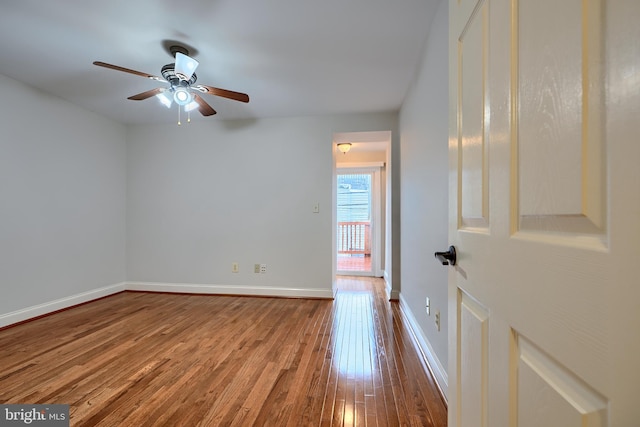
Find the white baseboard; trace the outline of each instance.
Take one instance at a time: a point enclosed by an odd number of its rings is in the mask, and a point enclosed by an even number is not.
[[[120,292],[125,291],[125,283],[118,283],[118,284],[107,286],[45,303],[29,307],[4,314],[0,314],[0,327],[3,327],[21,322],[67,308]]]
[[[448,376],[447,371],[436,355],[434,351],[419,325],[417,321],[402,294],[399,295],[401,312],[407,321],[419,347],[422,354],[426,360],[427,365],[426,367],[432,374],[445,400],[447,400],[448,382]]]
[[[126,290],[135,291],[160,292],[182,293],[205,294],[237,295],[250,296],[282,297],[289,298],[313,298],[334,299],[333,289],[315,289],[272,287],[244,286],[198,284],[166,283],[138,282],[126,282]]]
[[[274,297],[297,298],[311,298],[334,299],[334,289],[315,289],[241,286],[161,283],[137,282],[124,282],[100,288],[63,298],[0,315],[0,328],[18,323],[87,302],[124,291],[168,292],[173,293],[214,294]]]

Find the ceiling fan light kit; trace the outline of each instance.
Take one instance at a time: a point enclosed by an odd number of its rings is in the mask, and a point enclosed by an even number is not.
[[[173,98],[167,95],[165,91],[162,92],[155,95],[157,99],[161,102],[161,104],[169,108],[171,107],[173,102]]]
[[[175,56],[176,61],[175,64],[175,72],[178,77],[182,80],[188,81],[194,73],[199,63],[198,61],[184,54],[177,52]]]
[[[174,92],[173,98],[176,103],[181,106],[184,106],[192,102],[193,98],[193,96],[189,90],[187,88],[179,87]]]
[[[206,85],[195,85],[197,78],[195,71],[199,64],[197,60],[188,56],[188,50],[181,46],[171,46],[170,51],[175,58],[175,62],[161,67],[161,78],[150,74],[94,60],[93,64],[99,66],[151,79],[159,82],[168,83],[169,87],[152,89],[129,97],[127,99],[141,101],[155,96],[164,106],[170,109],[174,101],[178,106],[178,124],[181,125],[180,114],[181,106],[188,115],[188,122],[190,122],[190,111],[197,109],[204,116],[210,116],[216,114],[215,110],[204,100],[196,92],[212,95],[247,103],[249,102],[249,95]]]

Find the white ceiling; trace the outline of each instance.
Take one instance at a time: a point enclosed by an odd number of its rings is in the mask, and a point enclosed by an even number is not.
[[[219,114],[202,120],[273,117],[395,110],[399,108],[416,70],[431,19],[440,0],[105,0],[54,0],[3,0],[0,4],[0,73],[85,108],[124,123],[152,123],[173,120],[178,116],[175,106],[169,111],[152,98],[144,101],[129,101],[126,97],[157,87],[158,83],[137,76],[91,65],[97,60],[159,76],[161,66],[174,61],[162,43],[173,39],[198,50],[190,54],[201,62],[197,72],[199,83],[249,94],[251,101],[247,104],[208,95],[203,96]]]

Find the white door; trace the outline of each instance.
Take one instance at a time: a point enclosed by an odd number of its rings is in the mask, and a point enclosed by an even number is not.
[[[457,248],[457,264],[449,267],[449,426],[480,427],[549,427],[640,426],[640,0],[450,0],[450,243]]]

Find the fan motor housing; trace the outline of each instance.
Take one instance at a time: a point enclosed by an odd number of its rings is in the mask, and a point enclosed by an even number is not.
[[[162,67],[161,72],[164,79],[170,83],[171,87],[180,87],[178,86],[188,87],[194,84],[197,79],[197,75],[194,73],[189,80],[183,80],[178,77],[175,72],[175,63],[167,64]]]

